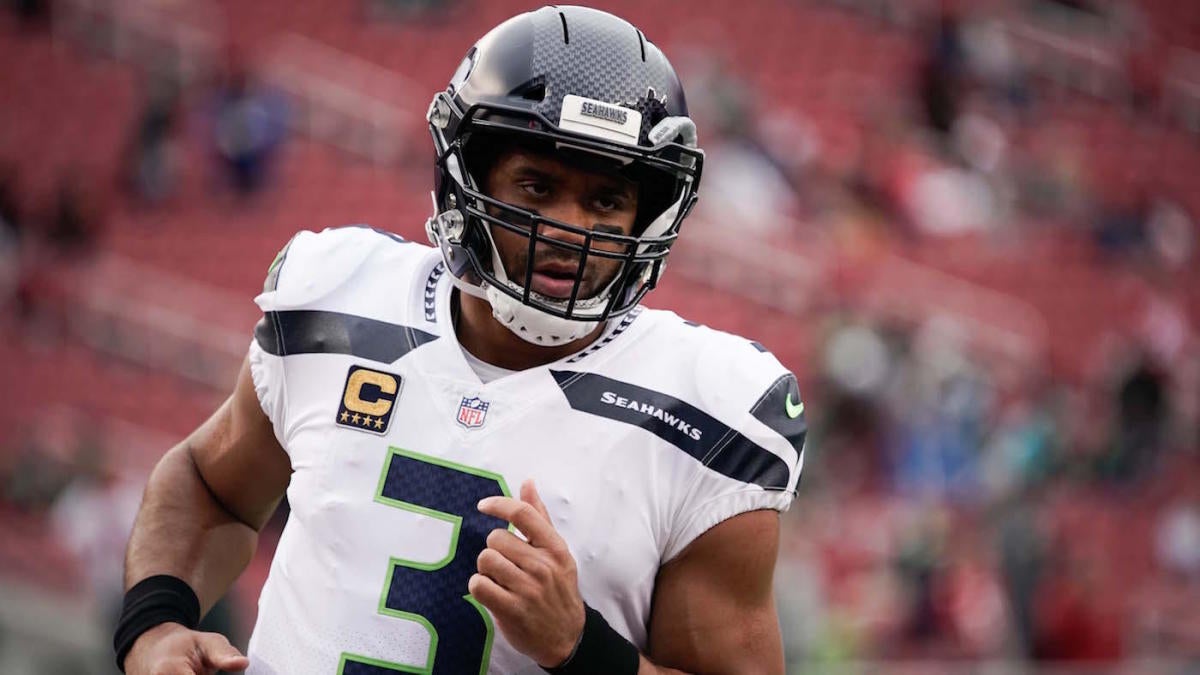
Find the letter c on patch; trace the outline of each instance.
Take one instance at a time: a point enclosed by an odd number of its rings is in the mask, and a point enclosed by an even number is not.
[[[395,394],[397,390],[397,383],[395,378],[387,374],[366,369],[358,369],[353,372],[348,379],[345,390],[343,402],[347,409],[363,414],[377,416],[383,416],[390,410],[393,404],[393,400],[381,398],[371,401],[367,401],[361,398],[362,388],[369,383],[378,387],[382,394]]]

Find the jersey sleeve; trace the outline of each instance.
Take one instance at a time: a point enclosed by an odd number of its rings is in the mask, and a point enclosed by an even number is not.
[[[285,449],[288,429],[287,410],[287,333],[279,317],[293,311],[329,309],[336,306],[346,289],[362,279],[364,266],[373,255],[380,255],[381,236],[403,243],[396,235],[363,227],[329,228],[320,232],[300,231],[281,250],[268,269],[262,291],[254,300],[264,314],[256,326],[248,354],[249,366],[259,403],[272,424],[277,438]]]
[[[269,353],[263,346],[263,342],[278,342],[277,334],[269,341],[265,339],[266,333],[278,331],[278,326],[273,320],[272,311],[275,307],[279,281],[283,267],[296,240],[312,232],[301,232],[294,236],[277,254],[268,269],[261,294],[254,299],[264,314],[256,326],[254,336],[249,347],[247,358],[256,395],[262,409],[271,422],[277,440],[285,447],[283,430],[285,426],[284,415],[286,408],[284,365],[281,355]]]
[[[286,407],[285,382],[282,357],[267,353],[256,340],[252,340],[248,352],[248,361],[256,395],[263,411],[271,422],[277,439],[283,447],[285,438],[282,431],[285,427],[284,418]]]
[[[795,495],[802,464],[802,452],[807,430],[803,406],[795,377],[768,352],[755,344],[744,342],[735,345],[723,340],[706,352],[697,366],[699,393],[708,409],[729,426],[728,431],[697,467],[694,478],[675,511],[674,525],[664,551],[663,563],[675,558],[695,539],[716,525],[736,515],[760,509],[787,511]]]

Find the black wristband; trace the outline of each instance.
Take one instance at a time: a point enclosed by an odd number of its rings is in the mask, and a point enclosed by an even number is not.
[[[557,667],[544,669],[551,675],[636,675],[640,661],[640,653],[634,645],[612,628],[597,610],[585,605],[585,625],[579,641],[574,651],[567,661]]]
[[[127,591],[124,597],[122,611],[114,633],[113,644],[118,668],[124,673],[124,659],[139,636],[148,630],[163,623],[172,622],[178,623],[190,629],[196,629],[200,620],[200,603],[193,589],[183,580],[169,575],[155,575],[140,581]]]

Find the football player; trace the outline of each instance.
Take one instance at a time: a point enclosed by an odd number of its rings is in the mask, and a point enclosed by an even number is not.
[[[129,673],[207,673],[218,669],[265,673],[436,673],[781,673],[784,659],[771,590],[781,511],[793,500],[806,424],[795,378],[760,345],[638,304],[661,277],[669,252],[696,197],[704,160],[678,78],[664,55],[635,26],[609,14],[579,7],[548,7],[512,18],[479,39],[427,113],[436,155],[435,207],[426,229],[435,249],[361,226],[297,234],[278,256],[256,301],[264,312],[232,395],[207,422],[163,457],[151,476],[127,553],[125,608],[114,639],[118,662]],[[286,491],[291,510],[266,583],[247,657],[218,635],[194,631],[198,617],[228,589],[253,554],[258,533]]]

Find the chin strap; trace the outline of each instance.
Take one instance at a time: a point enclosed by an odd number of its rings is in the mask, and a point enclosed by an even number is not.
[[[491,306],[496,320],[525,341],[540,346],[559,346],[584,337],[600,324],[595,321],[575,321],[551,315],[536,308],[524,304],[490,285],[485,285],[485,295]]]

